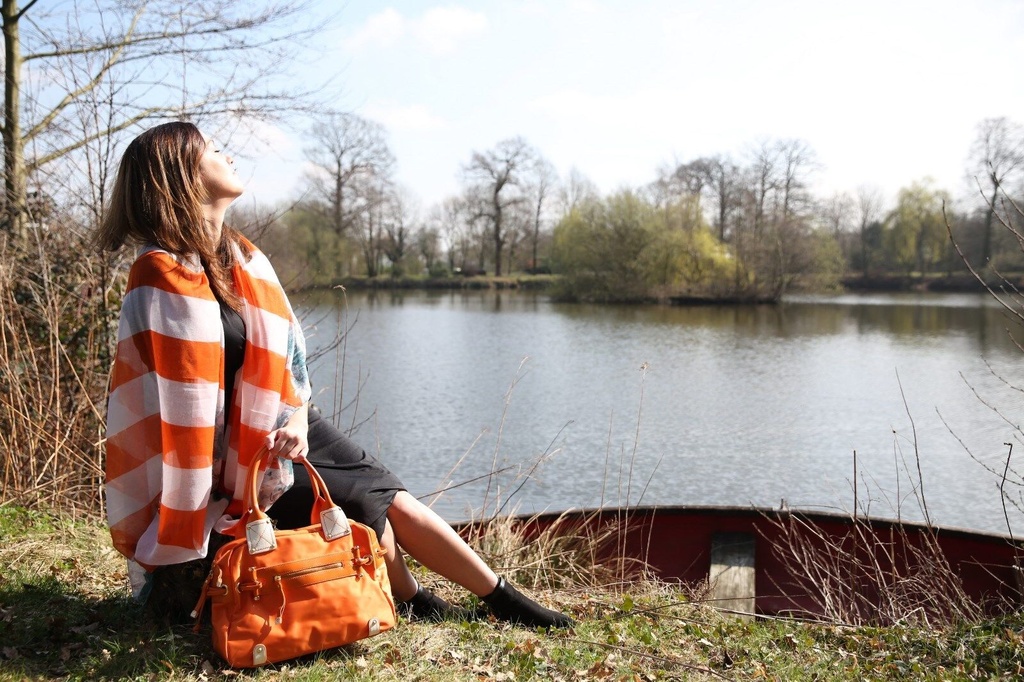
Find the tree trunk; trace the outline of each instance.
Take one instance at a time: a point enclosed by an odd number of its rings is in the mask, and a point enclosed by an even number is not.
[[[494,258],[495,276],[499,278],[502,274],[503,239],[502,240],[496,236],[495,241]]]
[[[719,238],[719,242],[725,243],[727,206],[725,203],[726,199],[723,195],[720,201],[718,220]]]
[[[502,262],[501,264],[504,242],[504,237],[502,233],[503,223],[502,209],[499,202],[497,192],[495,192],[494,203],[495,212],[494,221],[494,230],[493,234],[494,242],[494,256],[495,276],[498,277],[502,275]]]
[[[540,226],[541,220],[542,200],[538,200],[537,208],[534,219],[534,227],[532,237],[532,243],[531,266],[534,270],[536,272],[539,267],[538,260],[538,247]]]
[[[982,263],[988,264],[991,256],[991,246],[993,222],[999,186],[998,180],[992,177],[993,186],[992,195],[987,207],[984,226]]]
[[[24,242],[27,238],[26,214],[27,210],[26,177],[20,120],[20,83],[22,59],[18,24],[20,17],[16,0],[2,0],[2,15],[5,50],[5,84],[4,123],[2,131],[4,150],[4,174],[5,194],[4,198],[5,228],[20,241]]]

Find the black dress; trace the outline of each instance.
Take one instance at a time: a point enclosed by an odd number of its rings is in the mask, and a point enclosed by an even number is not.
[[[379,537],[383,534],[387,511],[398,491],[406,490],[400,480],[382,464],[349,439],[311,405],[309,411],[309,452],[307,458],[324,480],[333,501],[342,507],[348,517],[373,528]],[[313,499],[311,483],[305,468],[300,465],[294,465],[295,483],[266,512],[281,530],[309,525]],[[233,395],[234,378],[244,358],[245,336],[244,322],[234,310],[222,304],[221,313],[225,331],[225,395]]]

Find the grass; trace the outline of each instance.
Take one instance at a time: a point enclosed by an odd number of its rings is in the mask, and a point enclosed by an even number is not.
[[[720,613],[702,600],[701,586],[671,586],[646,578],[623,582],[561,585],[551,589],[526,589],[541,602],[570,613],[578,622],[573,629],[546,633],[490,621],[434,624],[402,621],[397,628],[378,637],[318,655],[254,671],[228,670],[212,650],[208,630],[195,635],[188,626],[166,627],[147,621],[128,595],[123,562],[111,548],[104,525],[8,506],[0,508],[0,565],[0,680],[314,680],[497,680],[968,680],[1019,679],[1024,673],[1024,612],[1003,619],[964,621],[934,629],[900,623],[887,627],[852,627],[778,619],[739,620]],[[475,599],[421,572],[419,577],[447,597],[469,606]],[[514,546],[516,539],[506,534],[504,541]]]

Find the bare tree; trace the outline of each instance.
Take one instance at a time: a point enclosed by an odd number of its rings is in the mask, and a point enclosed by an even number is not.
[[[839,256],[844,264],[843,271],[846,263],[853,261],[852,254],[858,251],[860,241],[858,232],[856,228],[857,208],[855,198],[847,192],[835,192],[830,196],[816,204],[816,229],[812,230],[819,239],[828,239],[838,248]],[[805,238],[813,238],[815,235],[805,235]]]
[[[780,184],[778,176],[779,159],[777,147],[764,141],[753,150],[749,173],[750,177],[750,195],[752,202],[752,229],[755,234],[759,234],[764,227],[767,219],[768,203],[770,197],[778,188]]]
[[[306,0],[290,0],[238,3],[231,0],[204,0],[185,4],[168,0],[68,0],[58,5],[30,0],[20,7],[18,0],[3,0],[0,9],[5,48],[4,120],[0,133],[4,147],[4,229],[24,238],[29,214],[28,183],[34,173],[96,142],[149,120],[188,117],[198,121],[218,117],[236,122],[268,116],[305,100],[293,85],[278,78],[290,63],[301,38],[306,39],[318,29]],[[31,67],[32,81],[25,80],[24,68]]]
[[[878,188],[862,185],[857,189],[857,206],[859,217],[859,239],[862,271],[865,278],[869,276],[871,256],[870,257],[869,228],[883,218],[883,201],[881,193]]]
[[[533,207],[530,201],[531,197],[526,196],[523,201],[512,204],[508,209],[504,218],[506,226],[506,246],[505,251],[506,265],[503,271],[510,274],[515,271],[519,259],[520,247],[531,238],[534,225]],[[501,274],[499,270],[496,274]]]
[[[472,233],[466,201],[460,197],[448,197],[431,209],[429,221],[436,225],[447,256],[448,269],[452,272],[464,269],[468,263]]]
[[[585,203],[599,199],[600,193],[597,186],[576,167],[572,167],[569,171],[567,178],[560,188],[559,195],[560,210],[562,218],[572,211]]]
[[[668,193],[667,197],[675,201],[686,197],[693,212],[685,222],[689,225],[698,225],[703,218],[712,226],[720,241],[725,242],[730,238],[736,213],[743,208],[744,200],[748,201],[752,220],[748,221],[755,232],[760,230],[769,219],[775,219],[773,203],[781,201],[775,195],[786,186],[781,170],[785,160],[782,143],[764,142],[751,153],[751,163],[745,171],[727,156],[718,155],[698,158],[688,163],[676,165],[668,177],[663,173],[658,182],[663,185],[660,191]]]
[[[773,142],[765,140],[752,150],[749,168],[749,184],[752,203],[752,226],[755,234],[759,234],[768,223],[778,223],[788,221],[808,205],[810,197],[807,191],[807,177],[817,166],[814,151],[802,140],[778,140]]]
[[[423,225],[416,231],[414,241],[417,252],[422,259],[429,276],[435,276],[435,269],[440,262],[441,254],[441,236],[439,226],[435,223]]]
[[[988,262],[992,255],[992,235],[998,200],[1001,192],[1006,191],[1005,185],[1024,173],[1024,127],[1005,118],[1006,117],[985,119],[978,125],[976,138],[972,146],[971,157],[973,164],[973,174],[986,199],[982,254],[983,262]],[[983,187],[981,177],[986,180]]]
[[[818,165],[815,153],[806,142],[796,139],[790,139],[776,142],[778,157],[781,161],[782,172],[779,187],[781,194],[781,213],[778,217],[784,221],[790,220],[796,211],[805,206],[809,200],[809,195],[807,191],[807,177]]]
[[[530,267],[536,270],[539,266],[539,260],[538,251],[542,225],[545,215],[545,210],[557,181],[557,174],[552,164],[544,158],[538,157],[535,162],[529,189],[532,202],[532,229],[530,235],[531,254]]]
[[[321,117],[311,130],[312,142],[305,151],[306,159],[315,167],[309,175],[312,190],[327,208],[329,222],[338,237],[344,237],[351,229],[360,212],[359,196],[365,194],[367,185],[375,185],[380,178],[390,179],[396,162],[388,144],[385,130],[381,125],[351,113],[331,112]]]
[[[658,177],[651,186],[656,205],[660,206],[668,216],[674,213],[678,219],[674,221],[683,229],[690,229],[703,223],[702,197],[705,189],[711,182],[711,169],[709,159],[699,158],[687,163],[676,162],[670,168],[663,168],[658,171]]]
[[[726,241],[728,228],[733,214],[741,206],[741,197],[742,177],[740,168],[727,157],[715,156],[706,160],[706,167],[708,175],[707,191],[710,195],[714,209],[713,224],[721,241]]]
[[[398,277],[404,274],[409,246],[409,242],[416,219],[415,202],[412,196],[406,191],[400,188],[396,188],[389,192],[384,201],[382,244],[383,253],[391,263],[393,277]]]
[[[473,219],[486,225],[493,248],[495,275],[500,276],[502,271],[502,254],[507,242],[510,223],[508,214],[513,206],[527,201],[525,190],[525,176],[537,155],[521,136],[499,142],[495,148],[483,153],[475,152],[464,172],[469,185],[467,192]]]
[[[375,182],[366,184],[359,201],[359,208],[357,237],[363,256],[367,277],[376,277],[380,272],[383,264],[384,250],[384,227],[389,218],[389,204],[392,197],[392,187],[389,179],[376,177]]]
[[[442,243],[442,248],[447,256],[447,264],[449,271],[454,272],[456,267],[456,254],[458,247],[463,201],[457,197],[448,197],[440,203],[432,206],[429,215],[429,221],[437,227]]]
[[[853,198],[845,192],[836,192],[820,204],[820,217],[826,229],[837,239],[849,231],[855,210],[855,204]]]
[[[813,253],[808,247],[811,231],[810,196],[807,190],[808,175],[815,166],[813,153],[805,143],[793,140],[771,141],[765,140],[751,150],[749,164],[745,170],[741,206],[742,212],[731,236],[731,243],[736,256],[734,276],[734,287],[745,296],[753,286],[759,297],[766,291],[769,298],[777,299],[797,276],[814,267]]]
[[[706,160],[702,158],[686,163],[677,160],[668,166],[659,168],[657,172],[657,177],[652,186],[655,202],[659,204],[671,203],[684,196],[699,196],[708,180],[708,174],[706,170]]]

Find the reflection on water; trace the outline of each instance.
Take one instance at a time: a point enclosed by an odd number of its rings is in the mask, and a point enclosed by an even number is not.
[[[325,409],[359,400],[344,416],[344,424],[363,422],[354,437],[400,474],[415,494],[428,494],[446,481],[446,473],[465,455],[453,479],[460,482],[553,453],[515,498],[522,512],[616,503],[778,505],[847,509],[852,502],[854,452],[859,465],[858,500],[869,500],[871,513],[921,518],[913,477],[919,453],[929,511],[942,524],[1005,530],[996,482],[972,456],[999,470],[1020,415],[1020,395],[1006,384],[1024,385],[1020,353],[1006,330],[1021,334],[999,305],[982,295],[885,295],[794,298],[779,306],[603,306],[554,304],[541,295],[518,292],[405,292],[348,292],[346,306],[339,291],[296,299],[311,334],[311,348],[349,325],[342,364],[336,356],[322,359],[312,370],[315,386],[326,390],[345,367],[340,399],[327,390],[316,398]],[[450,490],[434,504],[447,518],[459,518],[519,485],[506,475]],[[976,393],[1005,412],[1007,421],[980,402]]]

